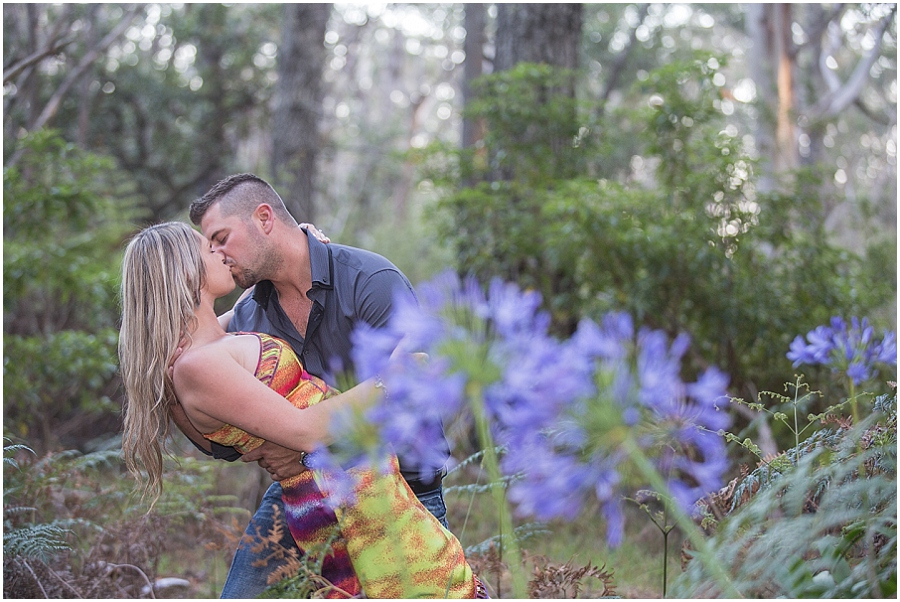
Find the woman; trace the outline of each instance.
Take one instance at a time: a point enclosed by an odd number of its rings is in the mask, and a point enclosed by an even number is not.
[[[158,498],[162,488],[162,463],[170,406],[179,403],[196,429],[208,439],[247,452],[268,440],[292,449],[310,451],[327,436],[329,417],[335,405],[364,406],[379,396],[373,381],[367,381],[340,395],[321,380],[306,373],[290,346],[275,337],[253,333],[227,333],[214,312],[214,300],[233,291],[234,281],[220,254],[211,251],[208,241],[184,223],[172,222],[149,227],[136,235],[127,247],[123,262],[122,295],[123,311],[119,353],[127,400],[124,421],[123,448],[128,469],[144,484],[145,492]],[[356,479],[354,502],[333,509],[326,503],[325,474],[309,470],[282,482],[286,521],[300,550],[319,550],[330,543],[331,552],[323,557],[322,574],[333,586],[328,597],[364,596],[372,598],[440,597],[445,598],[483,597],[484,589],[465,560],[460,544],[418,501],[399,474],[395,457],[391,457],[389,475],[366,469],[351,469]],[[175,361],[172,377],[167,368],[178,347],[185,348]]]

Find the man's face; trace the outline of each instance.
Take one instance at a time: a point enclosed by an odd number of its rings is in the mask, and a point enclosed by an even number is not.
[[[254,226],[252,221],[242,219],[237,215],[223,216],[220,204],[215,204],[208,209],[201,221],[201,228],[204,235],[209,241],[212,252],[222,254],[236,284],[245,289],[271,276],[265,273],[265,238]]]

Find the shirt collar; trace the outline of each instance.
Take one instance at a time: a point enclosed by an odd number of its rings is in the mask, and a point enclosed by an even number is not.
[[[331,252],[327,245],[307,233],[312,283],[312,289],[320,288],[328,290],[333,290],[333,278]],[[270,280],[263,280],[256,285],[253,294],[253,298],[262,308],[268,308],[268,303],[275,286]]]
[[[313,236],[308,234],[307,238],[309,242],[309,253],[311,268],[311,276],[313,288],[323,288],[329,290],[333,289],[333,279],[331,255],[331,251],[327,244],[321,242]]]

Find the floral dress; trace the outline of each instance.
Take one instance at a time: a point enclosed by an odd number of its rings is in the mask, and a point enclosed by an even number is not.
[[[330,542],[331,551],[323,558],[322,576],[336,587],[328,593],[328,597],[364,596],[370,598],[472,598],[484,596],[484,588],[466,561],[460,543],[417,499],[399,472],[396,457],[390,457],[388,474],[370,469],[349,469],[355,478],[355,502],[332,509],[326,502],[328,474],[311,470],[281,481],[287,526],[301,551],[319,551]],[[282,340],[264,334],[245,333],[258,335],[261,345],[260,360],[254,376],[300,409],[306,408],[336,394],[324,381],[307,373],[290,346]],[[247,454],[265,441],[231,425],[226,425],[204,437]]]

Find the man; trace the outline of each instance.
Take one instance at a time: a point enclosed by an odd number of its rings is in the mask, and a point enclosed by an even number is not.
[[[190,219],[201,228],[215,252],[222,252],[238,287],[255,288],[231,309],[228,331],[260,331],[288,341],[308,371],[334,385],[333,368],[353,371],[350,334],[360,321],[377,328],[387,325],[395,293],[416,297],[409,280],[384,257],[357,248],[320,242],[298,226],[274,188],[253,174],[237,174],[220,181],[190,207]],[[276,517],[285,515],[278,481],[305,470],[301,453],[268,443],[241,458],[245,461],[257,461],[276,480],[266,493],[235,555],[221,598],[250,598],[258,596],[267,586],[266,580],[271,569],[252,566],[257,559],[249,543],[256,533],[266,534]],[[418,471],[405,471],[401,457],[401,472],[422,504],[447,527],[440,471],[421,479]],[[177,410],[172,419],[198,447],[218,458],[233,460],[240,455],[234,450],[205,442]],[[287,528],[281,545],[296,547]],[[448,450],[446,440],[435,443]]]

